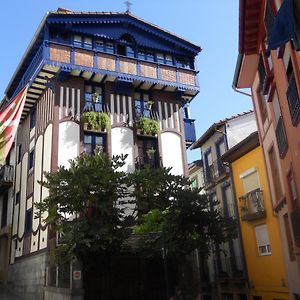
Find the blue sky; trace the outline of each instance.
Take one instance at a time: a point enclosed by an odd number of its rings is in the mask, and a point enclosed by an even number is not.
[[[199,72],[200,93],[191,104],[191,116],[196,119],[196,132],[198,138],[214,122],[222,118],[227,117],[252,108],[251,98],[244,96],[233,91],[231,86],[236,63],[238,44],[238,0],[232,0],[220,1],[204,0],[132,0],[132,13],[148,21],[186,38],[201,46],[202,50],[197,59],[197,68]],[[78,11],[125,11],[124,0],[14,0],[1,3],[0,25],[2,40],[0,51],[0,100],[4,95],[4,91],[14,71],[17,66],[42,18],[47,11],[54,11],[59,7],[63,7]],[[188,151],[188,160],[191,161],[200,158],[200,150]]]

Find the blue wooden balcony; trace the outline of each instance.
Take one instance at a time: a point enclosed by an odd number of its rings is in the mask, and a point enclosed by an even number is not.
[[[184,118],[184,122],[185,140],[187,145],[191,145],[192,143],[196,141],[196,140],[195,124],[194,123],[195,119],[188,119]]]
[[[129,82],[135,88],[143,89],[147,91],[152,89],[165,90],[172,92],[179,91],[190,97],[194,97],[199,91],[199,87],[197,77],[197,71],[180,67],[161,64],[157,62],[150,62],[135,58],[100,51],[93,49],[86,49],[67,44],[63,44],[47,40],[44,40],[32,54],[31,60],[28,64],[23,66],[11,88],[14,92],[10,98],[12,98],[28,83],[30,84],[22,117],[28,113],[46,87],[50,87],[51,83],[50,79],[54,77],[58,79],[70,75],[101,83],[107,80],[117,82]],[[193,128],[192,120],[187,120],[190,128],[187,135],[189,143],[194,141]]]

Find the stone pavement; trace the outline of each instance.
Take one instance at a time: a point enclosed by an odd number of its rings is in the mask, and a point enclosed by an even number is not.
[[[23,300],[23,298],[18,295],[17,295],[11,290],[5,286],[1,284],[0,285],[0,300]]]

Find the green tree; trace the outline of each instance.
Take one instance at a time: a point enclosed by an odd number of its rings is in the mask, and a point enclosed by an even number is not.
[[[84,262],[94,255],[103,255],[115,253],[121,250],[123,242],[127,239],[130,234],[128,227],[129,217],[126,217],[125,212],[126,206],[131,202],[128,197],[130,192],[128,188],[128,177],[126,173],[118,170],[124,165],[125,156],[117,156],[111,159],[105,154],[99,153],[91,156],[83,155],[78,157],[70,162],[70,168],[61,167],[54,173],[45,173],[45,181],[41,184],[49,190],[49,196],[40,203],[36,204],[39,210],[38,217],[47,211],[49,213],[45,221],[53,230],[63,234],[60,241],[62,245],[59,249],[59,258],[66,259],[64,258],[75,256]]]
[[[234,219],[230,218],[225,218],[220,211],[216,208],[218,203],[208,198],[206,194],[201,194],[199,189],[193,189],[189,188],[191,182],[182,176],[176,176],[171,174],[171,170],[166,168],[154,169],[148,167],[133,174],[135,185],[134,196],[136,198],[138,214],[137,224],[134,228],[133,232],[137,234],[143,234],[153,232],[159,232],[164,235],[164,241],[169,253],[176,256],[183,256],[188,254],[197,248],[203,255],[208,255],[211,250],[212,243],[219,244],[226,242],[236,237],[236,223]],[[157,241],[151,240],[147,245],[148,248],[158,249]]]
[[[70,162],[70,168],[61,167],[54,173],[46,173],[45,180],[42,185],[49,189],[49,196],[36,206],[39,208],[39,216],[46,212],[49,213],[45,221],[53,230],[63,234],[61,239],[60,256],[75,256],[83,262],[94,255],[112,255],[120,252],[123,247],[127,247],[129,237],[133,235],[155,233],[159,237],[163,236],[169,252],[177,256],[186,255],[197,248],[202,253],[209,253],[211,241],[219,244],[235,237],[235,222],[230,218],[225,219],[215,207],[216,203],[211,203],[207,196],[199,194],[199,190],[193,190],[189,188],[190,182],[182,176],[172,175],[171,169],[163,168],[154,169],[149,166],[130,174],[120,171],[125,162],[126,156],[118,156],[111,159],[105,154],[96,152],[93,156],[83,155]],[[149,240],[145,245],[153,253],[161,247],[161,238]]]

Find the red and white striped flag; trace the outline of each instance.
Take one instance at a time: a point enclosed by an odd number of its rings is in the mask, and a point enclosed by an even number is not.
[[[13,143],[15,136],[20,120],[23,110],[27,93],[28,85],[21,90],[18,94],[4,110],[0,112],[0,165],[3,165]]]

